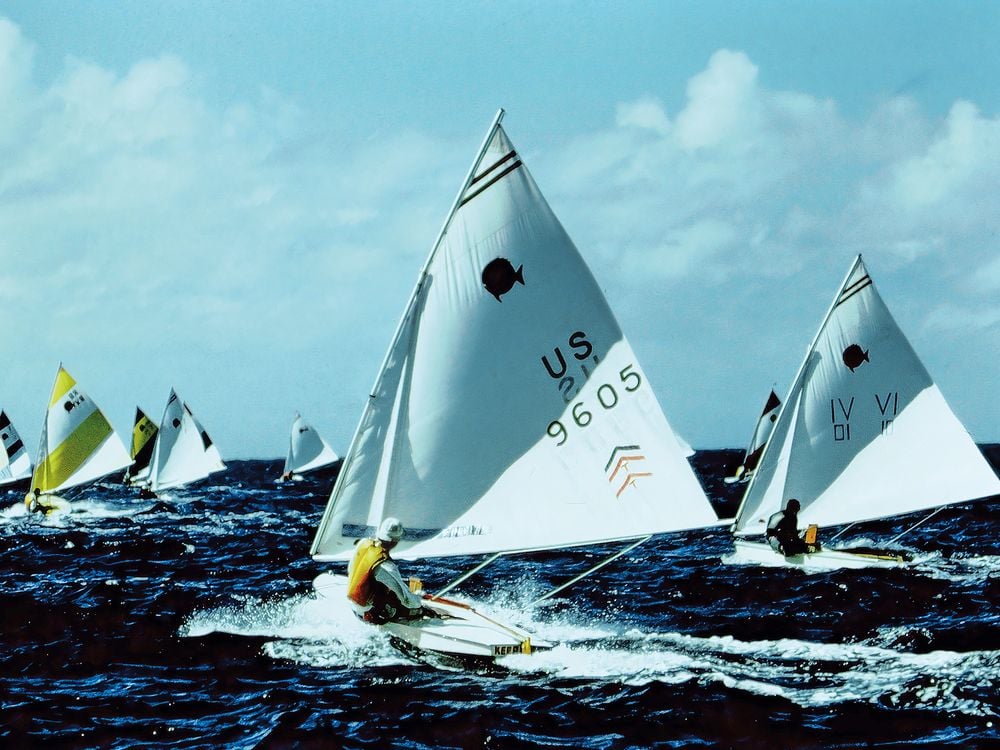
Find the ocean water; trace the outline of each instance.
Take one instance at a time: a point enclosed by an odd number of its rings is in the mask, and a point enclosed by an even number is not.
[[[660,536],[540,606],[526,604],[613,549],[537,554],[499,561],[459,590],[487,610],[560,644],[550,652],[504,657],[493,668],[467,669],[412,660],[336,603],[312,597],[311,580],[324,569],[306,554],[329,492],[329,481],[274,484],[278,461],[234,461],[219,479],[161,500],[140,501],[113,483],[91,488],[76,501],[72,515],[42,521],[26,516],[16,495],[0,496],[0,746],[62,748],[377,748],[916,747],[1000,747],[1000,499],[947,508],[898,544],[918,553],[911,569],[816,573],[725,564],[731,546],[724,529]],[[703,451],[692,459],[719,513],[732,516],[740,490],[720,481],[736,451]],[[431,589],[467,566],[468,559],[401,564],[405,574],[420,575]],[[866,525],[863,538],[874,540],[906,527],[911,518]],[[987,449],[996,466],[1000,445]]]

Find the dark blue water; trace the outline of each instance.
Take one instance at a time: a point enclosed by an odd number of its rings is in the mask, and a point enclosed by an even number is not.
[[[492,612],[562,644],[550,652],[508,657],[492,670],[470,671],[414,662],[336,603],[312,598],[311,579],[324,570],[306,554],[330,489],[325,483],[274,485],[280,462],[234,462],[221,480],[162,501],[138,501],[116,486],[95,487],[78,500],[71,516],[42,522],[26,517],[13,495],[0,502],[0,633],[0,745],[5,747],[486,748],[805,747],[983,747],[1000,745],[1000,549],[997,499],[946,509],[900,544],[919,553],[912,569],[817,573],[723,564],[731,544],[724,530],[661,536],[541,606],[524,604],[610,550],[540,554],[499,561],[462,590]],[[718,510],[731,516],[740,490],[720,482],[736,451],[697,453],[694,462]],[[404,573],[420,575],[433,589],[469,562],[403,563]],[[911,518],[865,526],[868,540],[902,529]]]

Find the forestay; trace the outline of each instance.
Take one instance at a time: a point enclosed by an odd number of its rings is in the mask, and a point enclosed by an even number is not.
[[[319,560],[347,559],[358,537],[371,534],[381,519],[391,515],[402,519],[408,533],[395,554],[408,558],[554,548],[623,539],[714,524],[717,519],[657,401],[650,384],[589,269],[549,207],[497,117],[421,274],[375,385],[310,552]]]
[[[283,472],[304,473],[327,466],[339,460],[338,456],[323,438],[297,414],[292,424],[288,452]]]
[[[206,432],[200,425],[187,405],[183,403],[172,388],[159,428],[150,469],[150,487],[154,492],[182,486],[197,481],[226,468],[216,448]]]
[[[54,384],[40,439],[38,457],[30,489],[38,489],[43,493],[52,493],[87,483],[128,466],[131,462],[123,444],[99,408],[78,386],[70,374],[60,365]]]
[[[2,443],[3,449],[0,453],[0,486],[10,484],[30,477],[32,472],[31,460],[26,448],[17,431],[4,411],[0,411],[0,439]]]
[[[767,518],[793,496],[801,502],[800,525],[815,524],[826,526],[903,514],[1000,493],[1000,482],[939,391],[885,305],[859,256],[854,262],[795,379],[754,476],[747,489],[733,529],[740,534],[764,533]]]

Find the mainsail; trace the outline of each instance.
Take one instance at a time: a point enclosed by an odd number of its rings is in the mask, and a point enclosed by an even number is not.
[[[748,481],[755,470],[776,423],[781,403],[779,397],[771,390],[754,430],[742,461],[734,476],[726,479],[727,482]]]
[[[288,452],[283,472],[285,474],[292,473],[303,474],[329,465],[339,460],[338,456],[324,439],[308,424],[297,414],[292,424]]]
[[[17,431],[4,411],[0,411],[0,438],[2,442],[3,449],[0,453],[0,486],[11,484],[30,477],[32,473],[31,460],[26,448]]]
[[[38,458],[32,479],[31,490],[37,489],[43,494],[56,492],[87,483],[128,466],[132,462],[123,444],[99,408],[78,386],[70,374],[60,365],[54,384],[40,439]]]
[[[734,527],[736,534],[763,534],[768,517],[793,497],[800,501],[799,524],[834,525],[909,513],[1000,493],[1000,481],[947,403],[886,307],[859,255],[855,260],[796,377],[740,507]]]
[[[319,560],[344,560],[352,554],[356,538],[370,534],[384,516],[399,516],[408,530],[395,554],[407,558],[546,549],[634,538],[655,533],[713,525],[718,520],[662,411],[648,379],[610,309],[598,283],[548,205],[500,123],[502,110],[493,124],[423,269],[372,391],[310,552]]]
[[[172,388],[159,428],[150,466],[150,489],[154,492],[190,484],[226,468],[214,444],[187,405],[183,403]]]
[[[137,406],[131,440],[131,455],[134,463],[128,470],[126,476],[127,481],[132,484],[141,484],[149,482],[150,466],[155,445],[155,437],[158,432],[158,426],[141,409]]]

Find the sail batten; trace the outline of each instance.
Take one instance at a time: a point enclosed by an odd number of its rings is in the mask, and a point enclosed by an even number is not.
[[[827,526],[909,513],[1000,493],[1000,481],[947,403],[890,313],[859,256],[852,266],[803,361],[738,512],[734,532],[741,535],[763,533],[768,516],[794,497],[801,503],[799,522]]]
[[[497,118],[467,176],[400,322],[313,544],[316,559],[342,559],[352,553],[354,540],[387,515],[397,516],[421,537],[402,540],[400,557],[430,557],[577,546],[636,538],[649,534],[710,525],[717,520],[631,348],[591,272],[540,192]]]

